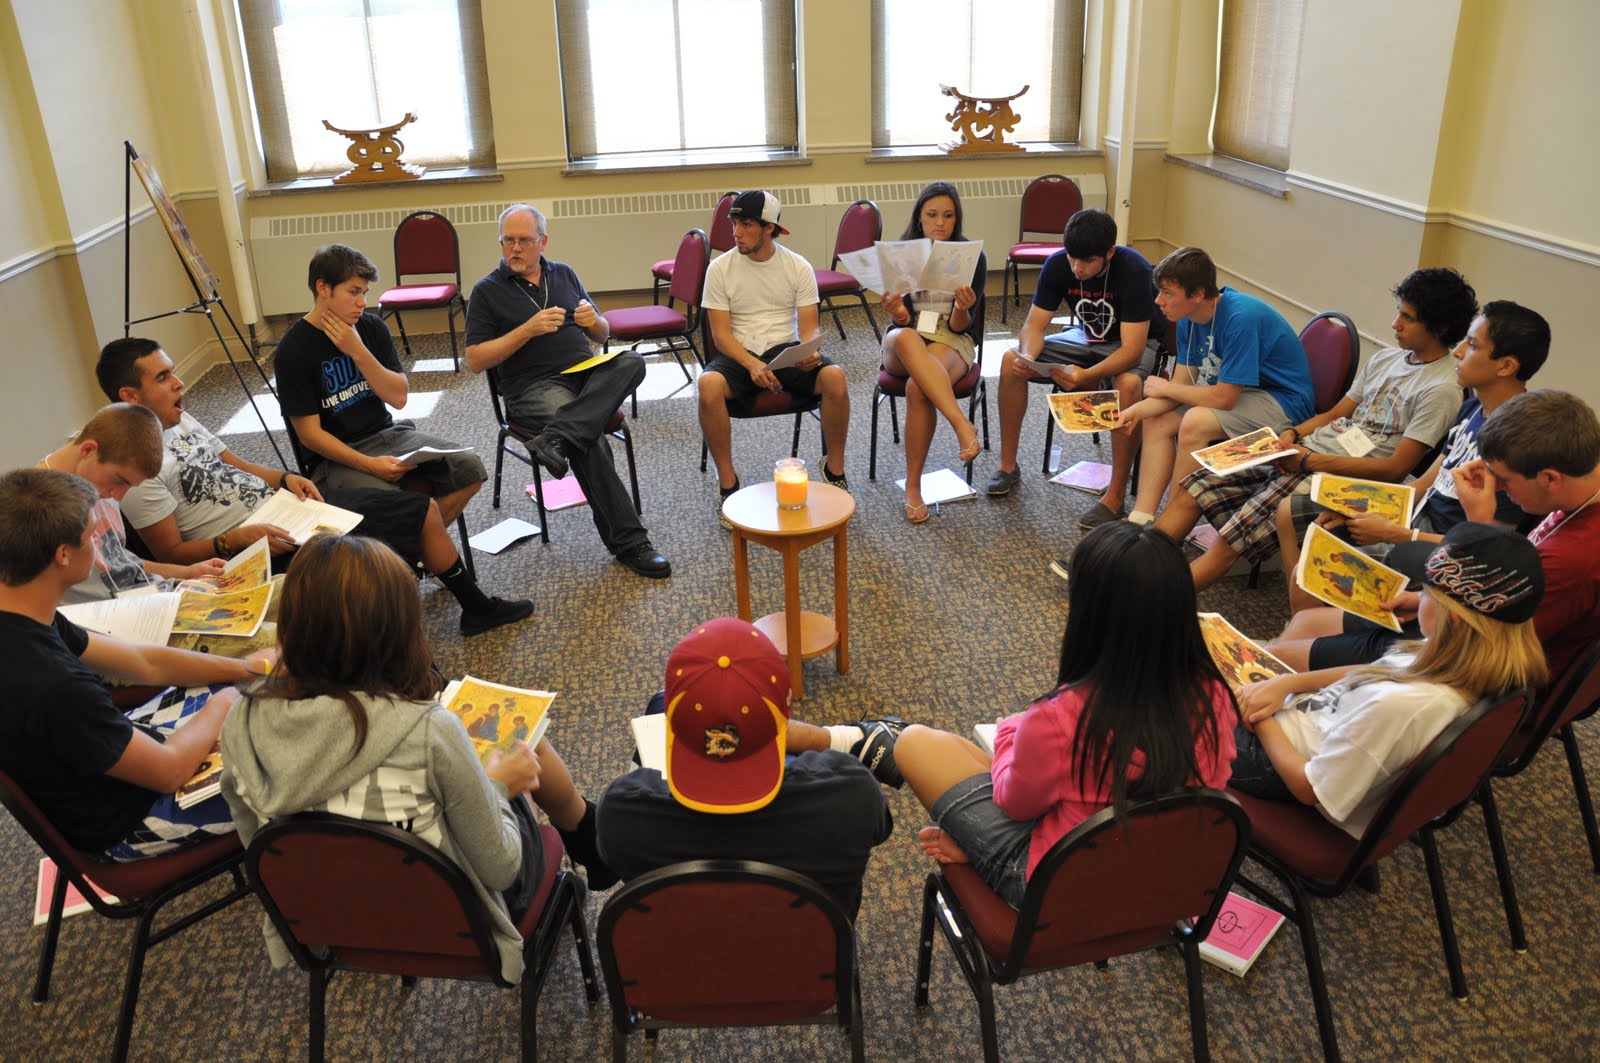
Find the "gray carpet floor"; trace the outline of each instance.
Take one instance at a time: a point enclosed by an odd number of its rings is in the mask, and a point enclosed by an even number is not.
[[[826,724],[890,713],[960,732],[1020,708],[1051,685],[1066,606],[1065,586],[1046,569],[1080,537],[1075,521],[1095,499],[1048,482],[1038,473],[1045,403],[1035,394],[1022,439],[1023,484],[1010,498],[952,503],[920,527],[901,519],[902,452],[883,422],[877,481],[865,475],[877,348],[861,312],[844,313],[849,340],[827,348],[848,370],[853,407],[847,467],[858,509],[849,530],[852,670],[838,675],[831,656],[809,661],[799,717]],[[1471,811],[1440,842],[1472,993],[1462,1002],[1450,997],[1420,854],[1408,846],[1385,861],[1381,889],[1314,905],[1342,1047],[1348,1059],[1595,1059],[1600,979],[1589,943],[1600,937],[1600,881],[1589,864],[1563,758],[1548,749],[1525,775],[1498,788],[1533,948],[1520,956],[1511,952],[1480,819]],[[715,475],[699,473],[694,395],[671,360],[652,366],[633,429],[646,526],[675,569],[670,581],[643,580],[609,558],[582,508],[551,515],[551,543],[528,540],[497,556],[477,554],[479,580],[493,592],[535,599],[532,620],[467,641],[458,635],[455,602],[432,581],[423,583],[426,621],[443,672],[560,691],[550,735],[590,794],[631,765],[627,721],[661,685],[666,652],[696,622],[735,611],[729,537],[717,524]],[[135,1059],[295,1059],[305,1052],[305,975],[270,967],[259,936],[259,911],[247,900],[151,952],[134,1037]],[[110,1047],[130,928],[87,914],[66,921],[49,1003],[28,1002],[41,931],[29,925],[37,851],[9,816],[0,818],[0,1060],[104,1059]],[[889,793],[897,830],[870,863],[859,931],[870,1059],[969,1060],[980,1057],[976,1008],[942,942],[935,953],[932,1008],[911,1006],[921,883],[929,868],[913,841],[924,816],[908,791]],[[1190,1053],[1181,961],[1169,950],[1032,979],[997,992],[1003,1058],[1018,1060],[1184,1059]],[[429,980],[404,993],[395,978],[343,975],[329,991],[329,1058],[375,1060],[515,1059],[518,1044],[516,995],[481,985]],[[1287,927],[1243,980],[1208,966],[1205,977],[1212,1049],[1218,1059],[1275,1061],[1319,1056],[1300,943]],[[450,372],[446,337],[413,337],[412,400],[422,426],[476,447],[491,465],[495,434],[484,380]],[[833,1029],[665,1033],[653,1058],[756,1061],[847,1058],[848,1045]],[[543,1059],[605,1059],[610,1031],[606,1009],[586,1007],[568,948],[546,987],[539,1016]],[[278,465],[226,366],[191,384],[190,410],[213,428],[240,427],[226,437],[237,452]],[[1257,591],[1230,577],[1201,597],[1250,635],[1272,636],[1287,617],[1279,575],[1266,573]],[[735,455],[746,482],[761,480],[788,448],[789,419],[734,424]],[[526,466],[508,461],[501,509],[482,491],[466,513],[474,532],[510,515],[534,520]],[[752,550],[752,582],[757,614],[779,608],[782,578],[776,554]],[[802,597],[823,612],[832,593],[829,546],[804,555]],[[1063,462],[1110,457],[1106,446],[1075,435],[1064,444]],[[955,436],[941,426],[928,468],[955,467]],[[816,462],[817,426],[807,420],[800,453]],[[979,486],[996,464],[991,450],[975,466]],[[1579,734],[1593,758],[1593,724]]]

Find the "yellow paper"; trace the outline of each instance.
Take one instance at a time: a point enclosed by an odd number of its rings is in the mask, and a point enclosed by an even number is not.
[[[1372,559],[1314,523],[1307,530],[1296,572],[1296,581],[1299,586],[1320,600],[1397,632],[1401,631],[1401,625],[1392,613],[1381,608],[1381,604],[1394,598],[1409,582],[1403,574]]]
[[[1250,683],[1266,680],[1280,675],[1291,674],[1294,670],[1237,630],[1218,613],[1198,613],[1198,621],[1203,638],[1225,681],[1234,688]]]
[[[461,719],[481,759],[486,763],[491,751],[507,752],[517,740],[535,745],[548,725],[547,712],[555,696],[552,692],[520,689],[486,682],[468,676],[463,678],[446,707]]]
[[[265,617],[274,585],[269,583],[237,592],[225,594],[211,594],[186,591],[181,596],[172,631],[177,634],[202,634],[247,637],[254,635]]]
[[[1059,428],[1064,432],[1093,432],[1106,431],[1115,428],[1120,409],[1119,394],[1114,391],[1052,393],[1049,397],[1051,412]]]
[[[1409,527],[1414,497],[1414,488],[1404,485],[1319,473],[1312,478],[1312,500],[1328,509],[1348,517],[1370,516],[1383,518],[1402,527]]]
[[[604,363],[614,358],[629,348],[620,347],[596,354],[585,360],[562,371],[563,375],[576,373]]]

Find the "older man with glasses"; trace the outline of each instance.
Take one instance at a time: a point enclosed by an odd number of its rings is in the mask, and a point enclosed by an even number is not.
[[[497,367],[509,419],[537,434],[528,443],[530,453],[553,477],[564,477],[570,468],[585,493],[601,540],[618,559],[643,577],[664,578],[671,574],[670,562],[653,547],[617,474],[604,430],[620,405],[645,377],[644,359],[632,351],[578,372],[565,372],[591,357],[591,341],[602,344],[611,332],[572,267],[548,260],[544,254],[549,240],[545,216],[527,204],[513,204],[499,216],[502,262],[474,286],[467,315],[466,354],[469,367],[476,373]]]

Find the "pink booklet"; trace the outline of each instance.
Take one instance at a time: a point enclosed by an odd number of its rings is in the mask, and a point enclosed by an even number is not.
[[[1097,495],[1103,493],[1110,481],[1111,465],[1084,460],[1077,462],[1051,479],[1052,482]]]
[[[47,923],[58,867],[47,857],[40,858],[33,925],[39,926]],[[74,915],[90,909],[91,905],[74,886],[68,883],[63,909],[63,917]],[[109,902],[116,902],[117,898],[97,888],[100,897]]]
[[[1230,891],[1208,936],[1199,946],[1201,958],[1241,977],[1248,971],[1285,920],[1282,914]]]
[[[562,479],[541,481],[545,508],[549,512],[586,504],[587,500],[575,477],[570,474]],[[535,489],[533,484],[528,484],[526,490],[531,499],[535,497]]]

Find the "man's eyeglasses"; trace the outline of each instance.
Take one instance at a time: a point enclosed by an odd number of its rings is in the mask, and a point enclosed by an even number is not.
[[[498,242],[504,247],[516,249],[526,246],[534,246],[543,236],[527,237],[509,237],[501,236]]]

